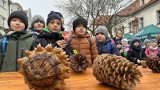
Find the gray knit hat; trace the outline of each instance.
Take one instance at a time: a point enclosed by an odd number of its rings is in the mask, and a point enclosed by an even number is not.
[[[31,28],[33,28],[34,23],[37,21],[42,21],[45,26],[45,22],[44,18],[40,15],[35,15],[32,17],[31,24]]]
[[[151,39],[151,43],[152,42],[158,43],[158,40],[156,39]]]
[[[151,40],[147,39],[145,39],[144,41],[144,45],[148,45],[146,44],[151,42]]]
[[[107,37],[108,34],[107,29],[106,27],[102,26],[101,26],[97,28],[95,34],[95,35],[99,33],[102,33]]]

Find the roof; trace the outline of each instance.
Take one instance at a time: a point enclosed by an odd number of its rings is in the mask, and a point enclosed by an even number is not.
[[[156,2],[157,1],[159,0],[151,0],[147,3],[143,5],[140,5],[140,0],[137,0],[130,5],[119,12],[118,15],[125,16],[131,15],[143,9]]]
[[[105,15],[101,15],[95,20],[95,24],[98,25],[104,25],[109,22],[109,16]]]

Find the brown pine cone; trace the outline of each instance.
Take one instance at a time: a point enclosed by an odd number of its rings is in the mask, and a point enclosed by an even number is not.
[[[147,59],[147,62],[146,62],[149,69],[150,69],[154,72],[156,73],[160,73],[160,58],[156,57],[155,58],[151,58]]]
[[[74,54],[70,57],[69,61],[70,59],[70,66],[73,71],[78,72],[84,72],[88,66],[88,62],[85,55],[81,53],[76,53],[78,54]]]
[[[108,54],[103,54],[98,56],[97,57],[94,61],[93,66],[93,73],[97,80],[108,85],[118,88],[123,89],[128,89],[135,88],[136,84],[141,82],[139,78],[143,76],[142,75],[140,71],[137,67],[139,66],[137,65],[132,62],[131,62],[125,58],[121,57],[123,56],[119,56]]]
[[[64,83],[64,79],[68,78],[69,76],[69,68],[68,57],[65,53],[61,48],[56,48],[52,49],[51,43],[44,48],[39,45],[32,51],[26,51],[26,53],[25,57],[18,60],[18,62],[21,66],[20,71],[24,76],[25,83],[28,84],[29,88],[32,89],[32,88],[36,90],[49,90],[62,89],[62,84]]]

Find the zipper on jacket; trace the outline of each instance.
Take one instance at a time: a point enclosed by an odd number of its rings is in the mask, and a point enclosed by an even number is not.
[[[16,48],[16,60],[15,58],[16,66],[16,71],[18,71],[18,62],[17,61],[18,57],[18,53],[19,41],[20,36],[17,37]]]
[[[77,37],[78,41],[78,52],[80,52],[80,39],[78,38]]]

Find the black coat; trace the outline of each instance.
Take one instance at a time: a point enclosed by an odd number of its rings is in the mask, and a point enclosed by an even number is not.
[[[47,46],[47,44],[52,44],[53,49],[55,47],[60,47],[56,42],[59,40],[63,40],[64,39],[61,34],[55,33],[49,33],[44,31],[44,32],[41,33],[33,42],[31,48],[31,50],[34,50],[35,46],[36,48],[38,44],[41,44],[42,48],[43,47]],[[67,52],[65,53],[70,56],[71,55],[73,54],[71,47],[68,45],[67,44],[66,48],[62,49]]]
[[[127,53],[127,59],[130,60],[130,61],[136,63],[134,64],[139,64],[137,62],[138,58],[140,60],[145,60],[146,58],[146,56],[141,46],[142,45],[140,45],[137,47],[134,46],[134,42],[139,42],[139,45],[140,43],[139,39],[135,38],[133,38],[130,45],[130,48]]]

